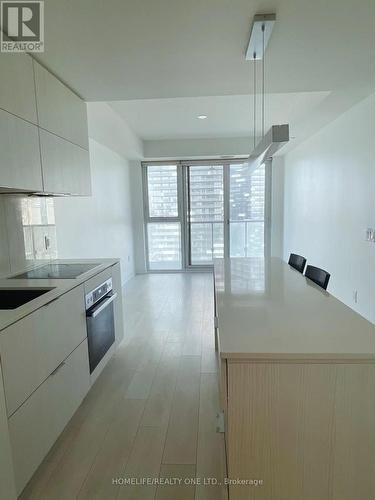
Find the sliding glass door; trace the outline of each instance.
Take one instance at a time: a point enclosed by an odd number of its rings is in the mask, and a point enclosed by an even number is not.
[[[232,164],[229,168],[229,198],[230,254],[231,257],[258,257],[264,255],[265,245],[265,206],[266,170],[264,164],[255,169],[255,168],[246,163],[242,164]]]
[[[237,257],[256,257],[264,255],[269,243],[268,234],[269,205],[270,163],[255,168],[247,163],[238,161],[208,162],[168,162],[144,165],[143,174],[147,262],[149,271],[170,271],[188,269],[200,269],[213,265],[213,260],[224,256]]]

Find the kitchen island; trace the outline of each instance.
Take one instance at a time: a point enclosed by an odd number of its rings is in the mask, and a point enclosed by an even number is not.
[[[221,405],[224,412],[229,479],[235,482],[229,486],[230,499],[283,500],[361,500],[375,497],[375,326],[277,258],[240,258],[215,260],[215,323],[220,362]]]

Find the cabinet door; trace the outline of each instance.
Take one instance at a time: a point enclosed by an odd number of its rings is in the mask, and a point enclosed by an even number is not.
[[[0,367],[0,498],[3,499],[16,500],[16,493],[14,481],[14,475],[10,443],[9,439],[8,422],[6,412],[5,399],[2,381],[1,364]]]
[[[39,64],[34,61],[37,103],[39,126],[64,138],[84,148],[88,149],[88,140],[87,117],[86,103],[48,71]]]
[[[40,141],[44,186],[44,191],[50,193],[61,193],[76,195],[89,196],[91,192],[90,160],[88,151],[65,140],[55,135],[41,129],[40,132]]]
[[[53,371],[87,336],[83,284],[7,328],[0,334],[0,350],[8,414],[10,416]]]
[[[5,110],[33,123],[37,125],[37,121],[33,67],[31,57],[25,54],[10,54],[2,53],[0,57],[0,108]]]
[[[76,410],[89,390],[89,370],[87,341],[85,339],[65,361],[32,395],[9,420],[9,429],[15,473],[17,493],[19,495]]]
[[[37,126],[23,120],[5,111],[0,110],[0,188],[38,191],[42,191],[42,178],[40,158],[38,130]]]

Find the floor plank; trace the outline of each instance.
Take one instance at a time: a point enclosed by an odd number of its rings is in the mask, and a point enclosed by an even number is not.
[[[123,472],[131,452],[144,407],[144,400],[127,400],[125,405],[122,401],[116,408],[114,419],[85,481],[81,490],[78,495],[78,499],[116,499],[117,489],[114,485],[113,480],[121,476]]]
[[[150,394],[147,401],[141,424],[144,426],[154,426],[167,427],[169,421],[172,403],[176,384],[178,368],[180,361],[181,344],[175,343],[167,343],[158,369],[152,385]]]
[[[200,364],[201,360],[200,356],[183,356],[181,360],[177,383],[173,399],[171,412],[163,458],[163,464],[196,464],[196,459],[197,438],[198,428],[199,400],[200,370]]]
[[[195,487],[194,483],[195,479],[195,465],[184,465],[177,464],[173,465],[162,465],[160,471],[159,477],[169,482],[167,484],[157,486],[156,500],[194,500],[195,492]]]
[[[165,438],[165,430],[157,427],[140,427],[137,434],[130,456],[123,475],[124,479],[133,480],[140,482],[149,478],[153,478],[158,477],[160,468]],[[155,499],[157,485],[129,485],[119,486],[118,491],[117,499],[126,500],[144,500]]]

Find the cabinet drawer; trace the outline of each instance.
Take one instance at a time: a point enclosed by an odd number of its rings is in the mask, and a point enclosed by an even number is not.
[[[82,285],[67,293],[4,330],[0,336],[0,349],[8,416],[12,414],[27,398],[87,336],[84,301],[84,289]]]
[[[9,418],[9,428],[16,482],[17,491],[19,495],[82,401],[89,389],[89,373],[87,340],[84,340],[65,361],[55,373],[50,375],[47,379],[17,411]]]
[[[91,195],[91,189],[90,160],[88,151],[44,130],[40,130],[40,141],[44,186],[44,191],[50,193],[60,193],[76,195]]]
[[[0,163],[0,187],[23,190],[42,191],[42,176],[40,158],[38,128],[34,125],[19,118],[5,111],[0,110],[0,148],[1,152]]]
[[[87,114],[86,103],[75,94],[67,87],[47,70],[35,61],[34,62],[36,91],[39,126],[70,141],[88,150],[88,137]]]

